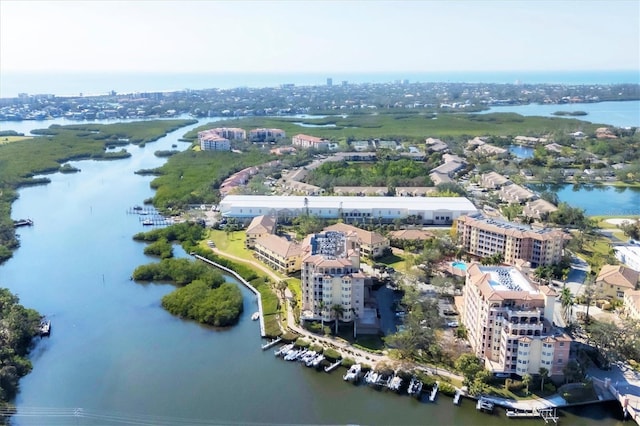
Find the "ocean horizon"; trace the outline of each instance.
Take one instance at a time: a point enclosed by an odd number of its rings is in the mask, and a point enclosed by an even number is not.
[[[376,84],[392,83],[404,81],[411,83],[475,83],[498,84],[563,84],[567,85],[616,84],[640,84],[640,70],[622,70],[620,71],[500,71],[404,72],[338,73],[327,72],[305,73],[190,73],[82,72],[21,73],[3,72],[0,79],[0,98],[12,98],[24,93],[31,95],[80,96],[104,95],[113,91],[117,93],[162,92],[189,90],[277,87],[284,84],[292,84],[298,86],[323,86],[327,84],[327,79],[331,78],[334,85],[340,85],[344,82],[355,84],[371,83]]]

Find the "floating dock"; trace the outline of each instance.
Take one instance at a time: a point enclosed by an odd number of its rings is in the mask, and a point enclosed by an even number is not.
[[[271,341],[261,346],[262,351],[263,350],[266,350],[272,347],[282,341],[282,339],[283,338],[279,337],[278,338]]]
[[[327,372],[327,373],[332,371],[338,367],[342,362],[342,358],[334,363],[324,368],[324,371]]]
[[[21,219],[13,221],[14,227],[32,226],[34,224],[32,220],[30,219]]]

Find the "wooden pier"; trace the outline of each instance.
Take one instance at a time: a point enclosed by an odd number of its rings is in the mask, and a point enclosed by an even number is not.
[[[278,338],[271,341],[261,346],[262,351],[263,350],[266,350],[272,347],[282,341],[282,337],[278,337]]]
[[[33,226],[33,221],[30,219],[18,219],[20,220],[15,220],[13,221],[14,227]]]
[[[324,371],[327,372],[327,373],[332,371],[338,367],[342,362],[342,358],[334,363],[324,368]]]

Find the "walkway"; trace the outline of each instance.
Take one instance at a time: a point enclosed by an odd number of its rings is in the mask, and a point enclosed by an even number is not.
[[[341,339],[330,336],[321,336],[311,332],[299,326],[296,322],[294,317],[293,310],[288,300],[281,300],[280,303],[286,303],[287,313],[287,325],[289,330],[300,335],[307,339],[335,349],[339,351],[344,355],[354,359],[356,363],[360,363],[367,364],[374,368],[379,364],[384,363],[390,365],[400,365],[404,362],[390,358],[386,355],[376,354],[372,353],[352,347],[349,343]],[[250,265],[269,275],[276,283],[284,280],[268,267],[256,261],[242,258],[222,251],[216,247],[211,249],[217,255]],[[429,366],[417,366],[412,364],[410,368],[417,368],[430,374],[435,374],[448,377],[462,382],[463,377],[456,374],[440,368]]]

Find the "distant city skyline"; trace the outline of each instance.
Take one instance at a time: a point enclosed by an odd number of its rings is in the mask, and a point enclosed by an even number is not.
[[[640,2],[635,0],[590,1],[305,1],[89,1],[31,1],[1,0],[0,5],[0,73],[31,72],[260,72],[271,73],[288,72],[341,73],[386,72],[498,71],[640,70]]]

